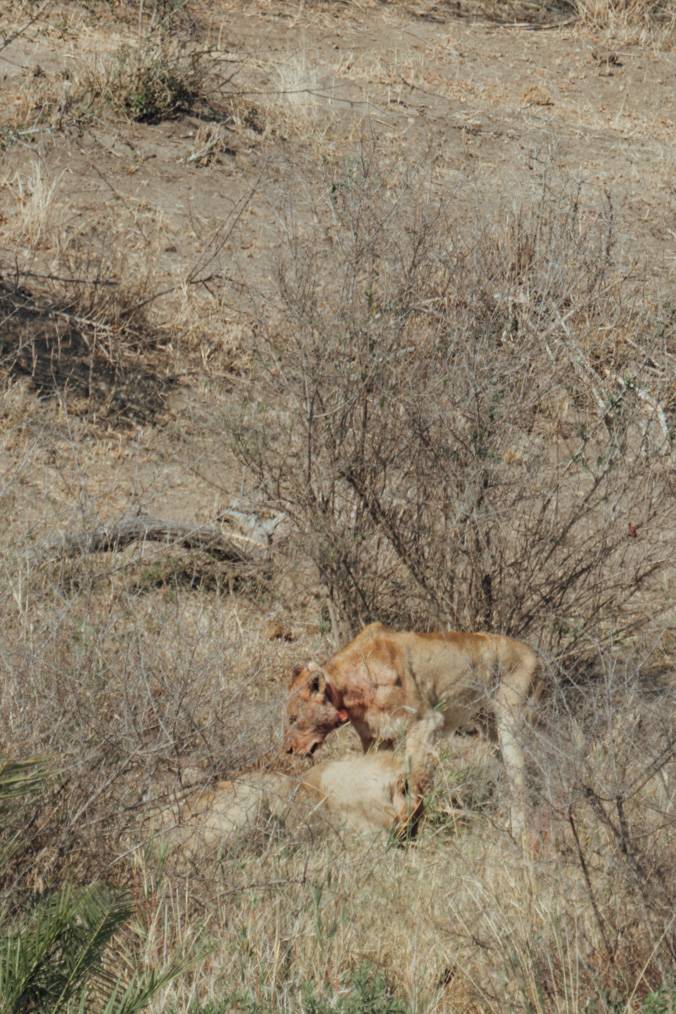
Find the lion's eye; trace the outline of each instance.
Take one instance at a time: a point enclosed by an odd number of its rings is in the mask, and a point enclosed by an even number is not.
[[[320,689],[320,681],[319,676],[314,676],[310,682],[309,687],[311,693],[318,693]]]

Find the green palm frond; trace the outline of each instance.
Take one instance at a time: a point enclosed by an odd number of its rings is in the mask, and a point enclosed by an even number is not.
[[[128,893],[101,883],[95,883],[83,888],[66,886],[39,899],[29,911],[9,917],[10,908],[0,894],[0,1014],[23,1014],[24,1010],[68,1014],[135,1014],[146,1007],[161,988],[194,961],[175,961],[158,970],[140,971],[132,953],[127,952],[120,931],[132,916],[133,906]],[[0,758],[0,871],[6,868],[20,838],[18,809],[13,822],[7,819],[19,797],[36,792],[46,778],[46,764],[37,757],[16,762]]]
[[[21,847],[24,831],[23,823],[17,803],[21,798],[36,794],[45,780],[47,773],[45,762],[40,758],[30,758],[20,761],[11,760],[0,756],[0,874],[9,869],[12,858]],[[0,927],[3,920],[3,910],[7,900],[0,894]]]
[[[83,889],[65,888],[40,901],[28,919],[10,933],[0,938],[0,1014],[17,1014],[26,1010],[43,1010],[51,1013],[99,1011],[103,1014],[135,1014],[146,1007],[156,993],[169,981],[185,970],[192,961],[172,962],[162,969],[132,974],[131,979],[112,968],[104,959],[113,938],[128,920],[133,910],[129,895],[102,884],[95,884]]]
[[[80,892],[76,925],[71,925],[69,946],[64,954],[64,968],[67,974],[54,1010],[59,1010],[86,978],[100,969],[103,953],[114,935],[129,918],[133,910],[131,900],[127,894],[119,891],[113,891],[105,885],[94,884]]]
[[[158,971],[152,971],[136,975],[125,987],[119,986],[110,994],[104,1007],[100,1007],[101,1014],[134,1014],[146,1008],[157,992],[173,979],[182,973],[193,962],[175,962]],[[84,1014],[89,1008],[84,1006],[79,1009]]]
[[[81,890],[66,887],[42,900],[23,925],[0,940],[0,1010],[3,1014],[33,1006],[42,1007],[48,1002],[50,1011],[60,1011],[78,992],[85,981],[99,968],[104,950],[117,930],[124,924],[131,914],[131,904],[127,894],[113,891],[105,885],[95,884]]]

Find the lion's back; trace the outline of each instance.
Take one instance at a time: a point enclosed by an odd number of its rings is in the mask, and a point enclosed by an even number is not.
[[[303,785],[324,801],[330,812],[341,817],[348,825],[357,830],[372,830],[376,827],[387,829],[392,826],[395,816],[393,798],[402,769],[401,761],[390,752],[386,751],[365,755],[356,755],[328,762],[313,769],[304,780]]]

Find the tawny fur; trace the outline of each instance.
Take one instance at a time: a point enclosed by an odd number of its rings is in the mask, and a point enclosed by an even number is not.
[[[357,731],[365,752],[374,744],[389,748],[419,721],[435,710],[443,716],[443,728],[447,733],[469,723],[487,707],[493,710],[498,738],[512,794],[512,829],[515,836],[523,834],[525,819],[525,764],[519,736],[537,666],[537,657],[525,643],[500,635],[481,633],[420,633],[396,631],[375,622],[364,629],[357,637],[321,667],[312,664],[294,671],[288,703],[287,751],[311,754],[332,730],[349,720]]]
[[[435,714],[426,722],[419,722],[404,751],[397,753],[390,750],[376,751],[365,756],[357,754],[313,766],[301,776],[295,777],[276,772],[255,771],[191,794],[182,804],[171,829],[163,827],[160,836],[188,853],[228,843],[237,832],[248,832],[271,815],[292,827],[325,821],[361,832],[383,831],[401,836],[411,834],[422,811],[422,796],[431,779],[435,760],[434,743],[442,722]]]

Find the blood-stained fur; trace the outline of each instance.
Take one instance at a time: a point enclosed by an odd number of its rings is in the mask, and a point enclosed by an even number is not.
[[[332,730],[350,720],[359,735],[365,752],[374,745],[390,749],[413,725],[436,710],[443,718],[443,728],[447,733],[471,722],[481,712],[491,709],[512,793],[512,831],[522,835],[525,819],[525,768],[519,733],[537,667],[537,657],[525,643],[500,635],[481,633],[420,633],[392,630],[376,622],[365,628],[358,636],[321,667],[313,663],[295,668],[291,681],[287,709],[286,749],[291,753],[313,754]]]

